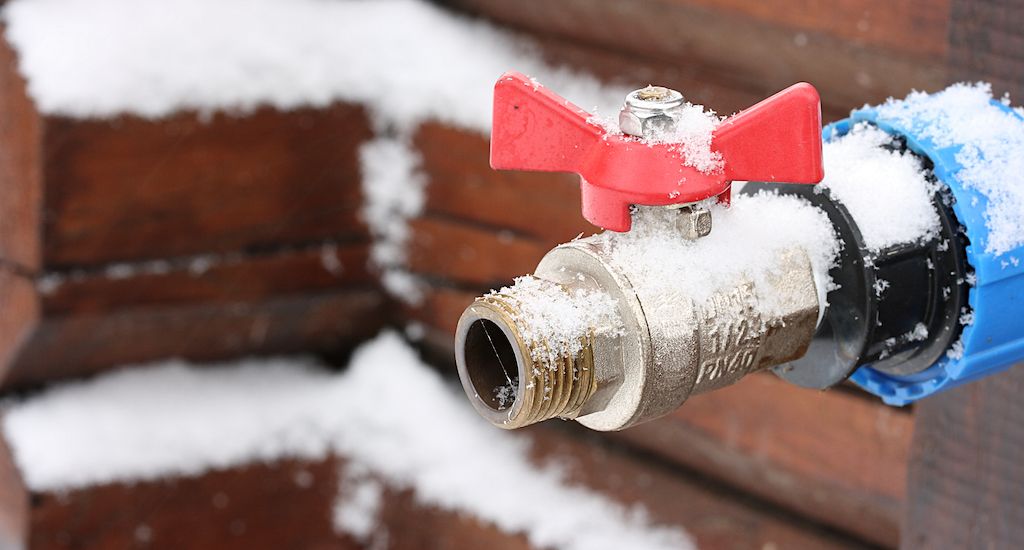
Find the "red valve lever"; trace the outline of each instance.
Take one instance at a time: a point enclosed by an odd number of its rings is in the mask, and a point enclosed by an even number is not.
[[[814,184],[823,178],[820,102],[817,91],[808,83],[796,84],[723,121],[713,133],[711,148],[722,155],[724,169],[704,173],[686,164],[683,152],[671,144],[648,144],[629,136],[608,133],[601,127],[588,121],[590,114],[518,72],[508,72],[495,84],[490,163],[496,169],[572,172],[580,175],[584,217],[596,225],[609,230],[628,231],[631,225],[629,205],[664,205],[688,203],[716,197],[728,202],[732,180],[746,180]]]

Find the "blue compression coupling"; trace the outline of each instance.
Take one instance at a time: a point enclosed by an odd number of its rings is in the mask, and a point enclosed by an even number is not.
[[[965,229],[969,242],[966,247],[966,258],[975,275],[968,292],[968,303],[973,313],[973,321],[963,325],[961,335],[948,353],[927,369],[911,375],[898,376],[876,370],[869,364],[859,367],[850,377],[856,384],[892,405],[904,405],[919,399],[1001,371],[1024,359],[1024,245],[995,254],[985,250],[991,232],[986,222],[989,199],[977,189],[965,186],[961,152],[966,146],[976,150],[971,143],[956,142],[956,136],[941,138],[942,143],[936,143],[933,123],[937,112],[897,111],[887,105],[878,107],[866,107],[853,112],[850,117],[824,128],[826,141],[845,134],[858,122],[867,122],[905,141],[910,150],[932,161],[935,175],[941,184],[947,187],[954,200],[952,210]],[[991,101],[992,105],[1024,128],[1024,115],[999,102]]]

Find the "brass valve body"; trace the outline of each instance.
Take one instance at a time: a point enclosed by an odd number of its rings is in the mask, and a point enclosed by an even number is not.
[[[630,281],[643,279],[639,271],[647,267],[617,263],[605,240],[593,236],[556,247],[539,263],[534,276],[569,292],[580,288],[605,292],[614,300],[619,326],[593,326],[582,342],[581,352],[546,365],[536,364],[534,351],[520,335],[525,328],[515,301],[494,294],[477,299],[461,317],[456,334],[456,358],[463,385],[477,410],[496,426],[513,429],[554,417],[572,418],[595,430],[617,430],[670,413],[690,396],[732,384],[749,373],[802,357],[816,328],[819,315],[818,294],[808,256],[798,248],[787,249],[758,281],[742,279],[715,291],[699,304],[684,288],[658,293]],[[507,382],[509,403],[498,403],[494,389]],[[770,308],[765,302],[764,296],[771,296]]]

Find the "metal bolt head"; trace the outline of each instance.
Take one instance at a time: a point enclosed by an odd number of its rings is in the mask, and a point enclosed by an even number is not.
[[[674,122],[673,114],[685,104],[685,100],[682,94],[675,90],[659,86],[648,86],[641,89],[635,90],[627,95],[619,117],[620,130],[625,134],[644,138],[650,138],[661,132],[668,130]]]
[[[711,232],[712,226],[712,216],[710,210],[706,208],[698,206],[685,206],[679,209],[679,216],[676,222],[676,226],[684,238],[690,240],[694,240],[706,236]]]

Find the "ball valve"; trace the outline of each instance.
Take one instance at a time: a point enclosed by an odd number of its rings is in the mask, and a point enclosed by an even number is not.
[[[554,417],[570,418],[599,431],[620,429],[670,412],[690,396],[728,385],[754,371],[770,368],[785,380],[807,387],[825,388],[848,379],[898,405],[1005,367],[1024,354],[1023,322],[991,314],[995,303],[1018,304],[1023,298],[1011,280],[1024,274],[1015,264],[981,252],[985,223],[978,197],[957,184],[955,153],[924,138],[919,121],[866,108],[823,131],[826,141],[861,132],[858,125],[870,124],[888,134],[871,146],[920,160],[931,181],[939,182],[925,200],[939,218],[934,234],[881,248],[867,241],[870,220],[847,208],[838,193],[815,185],[823,176],[819,97],[812,86],[800,83],[724,120],[712,119],[673,90],[652,86],[628,94],[616,127],[602,122],[521,74],[507,73],[496,84],[490,161],[493,168],[571,172],[581,175],[583,216],[606,232],[558,246],[544,257],[533,275],[476,300],[462,315],[456,333],[456,359],[464,388],[477,411],[500,428],[516,428]],[[731,209],[733,181],[747,182]]]

